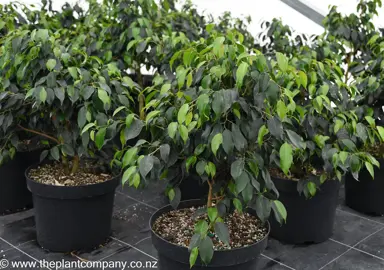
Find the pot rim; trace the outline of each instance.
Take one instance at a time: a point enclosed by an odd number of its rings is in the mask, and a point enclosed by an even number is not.
[[[121,176],[121,172],[118,174],[114,175],[112,174],[110,179],[106,181],[99,183],[94,183],[85,185],[73,186],[63,186],[51,185],[39,182],[30,177],[29,176],[28,174],[31,169],[36,168],[41,165],[45,163],[43,162],[38,162],[40,163],[36,163],[30,166],[25,170],[24,175],[27,180],[27,181],[35,183],[39,185],[51,187],[64,188],[68,188],[66,189],[73,188],[82,188],[95,186],[110,182],[115,180]]]
[[[214,253],[224,254],[227,253],[234,251],[249,249],[255,247],[261,243],[268,239],[270,232],[271,228],[268,220],[264,223],[267,225],[267,229],[268,229],[266,234],[263,238],[256,242],[252,244],[245,247],[236,248],[232,248],[227,250],[214,250]],[[166,240],[154,231],[152,225],[154,223],[155,219],[155,215],[159,212],[165,210],[166,208],[170,208],[173,209],[173,207],[169,204],[165,206],[161,208],[160,208],[153,213],[149,221],[149,225],[152,233],[153,234],[160,239],[170,245],[178,248],[182,248],[186,250],[189,248],[175,244]],[[199,201],[201,204],[202,200],[198,199],[194,199],[192,200],[185,200],[180,202],[181,205],[181,203],[190,202],[196,202],[198,207]],[[180,209],[185,209],[183,208],[177,208]]]

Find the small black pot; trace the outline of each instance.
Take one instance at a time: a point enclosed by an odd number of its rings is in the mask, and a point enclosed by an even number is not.
[[[267,245],[268,234],[264,239],[254,244],[247,247],[234,249],[225,251],[215,251],[213,258],[209,266],[204,266],[198,257],[197,261],[193,269],[206,269],[229,270],[255,270],[258,262],[258,257],[265,249]],[[157,249],[159,257],[159,270],[190,270],[189,261],[189,253],[188,248],[182,247],[169,242],[159,236],[151,228],[152,236],[152,242],[155,248]],[[173,210],[172,206],[168,205],[155,212],[150,220],[150,227],[152,228],[155,221],[163,214]],[[181,202],[178,208],[179,209],[195,206],[199,206],[203,205],[202,200],[190,200]]]
[[[355,210],[363,213],[375,215],[384,215],[384,159],[380,159],[380,168],[375,168],[375,179],[373,179],[369,172],[365,169],[360,172],[359,177],[359,181],[355,180],[351,174],[346,175],[345,188],[345,193],[346,205]]]
[[[181,192],[181,199],[182,201],[186,200],[201,199],[205,197],[208,193],[209,188],[207,182],[203,183],[201,183],[201,178],[198,176],[194,174],[190,174],[187,178],[182,180],[179,187]]]
[[[29,178],[28,176],[30,169],[38,167],[35,165],[28,168],[26,172],[26,176],[28,188],[33,194],[33,201],[35,209],[35,217],[37,236],[37,240],[41,247],[50,251],[57,252],[70,252],[76,250],[86,250],[94,248],[105,242],[110,234],[115,190],[119,183],[120,177],[116,177],[106,182],[90,185],[73,187],[48,185],[39,183]]]
[[[32,196],[27,187],[24,174],[25,170],[31,165],[39,162],[39,157],[42,150],[36,150],[29,152],[17,152],[14,159],[7,162],[0,166],[0,215],[9,214],[22,210],[32,208]]]
[[[297,190],[297,182],[283,179],[272,178],[273,181],[280,194],[279,200],[283,203],[287,211],[287,222],[281,226],[272,215],[270,219],[271,227],[271,237],[283,242],[291,244],[318,243],[324,242],[332,236],[340,186],[340,182],[336,180],[330,180],[321,185],[315,196],[307,200],[303,193],[300,195]]]

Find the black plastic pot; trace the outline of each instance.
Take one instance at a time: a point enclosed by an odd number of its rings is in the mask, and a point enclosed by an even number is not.
[[[28,177],[28,173],[31,168],[36,168],[37,164],[27,169],[26,174],[28,189],[32,192],[35,211],[35,219],[37,235],[37,240],[41,247],[50,251],[57,252],[70,252],[76,250],[86,250],[94,248],[105,242],[110,234],[115,190],[119,183],[120,176],[116,177],[109,181],[97,184],[74,187],[45,185],[37,182]]]
[[[364,213],[374,215],[384,215],[384,159],[380,159],[380,168],[375,168],[375,179],[373,179],[369,172],[365,169],[360,172],[359,177],[359,181],[355,180],[351,174],[347,175],[345,181],[345,193],[346,205],[355,210]]]
[[[303,193],[300,195],[297,190],[297,182],[281,179],[272,178],[280,194],[279,200],[283,203],[287,210],[287,222],[281,226],[272,215],[270,219],[271,227],[271,237],[283,242],[291,244],[299,244],[320,243],[329,239],[332,235],[340,186],[340,182],[336,180],[330,180],[321,185],[315,196],[307,200]]]
[[[14,159],[7,162],[0,166],[0,215],[9,214],[22,210],[31,208],[33,204],[32,203],[32,196],[27,187],[24,174],[25,171],[29,166],[38,162],[41,150],[37,150],[29,152],[17,152]]]
[[[256,269],[259,255],[265,250],[267,244],[268,234],[264,239],[254,244],[247,247],[234,249],[225,251],[215,251],[213,258],[209,266],[204,266],[201,262],[199,257],[193,269],[206,269],[229,270],[252,270]],[[158,252],[159,264],[159,270],[190,270],[189,261],[189,252],[187,248],[176,245],[165,240],[158,235],[152,230],[152,243]],[[152,227],[157,218],[174,209],[169,205],[168,205],[154,213],[150,220],[150,227]],[[203,204],[201,200],[190,200],[181,202],[179,206],[179,209],[195,206],[199,206]]]
[[[181,200],[186,200],[201,199],[205,197],[208,193],[209,188],[207,183],[201,183],[201,179],[199,176],[192,174],[191,173],[188,177],[181,182],[179,187],[181,192]]]

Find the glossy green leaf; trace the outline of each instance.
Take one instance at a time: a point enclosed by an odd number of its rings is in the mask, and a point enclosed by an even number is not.
[[[293,158],[292,147],[290,144],[286,143],[284,143],[280,148],[279,155],[280,153],[280,166],[283,172],[287,175],[291,167],[293,162]]]
[[[211,142],[211,149],[214,155],[216,156],[218,150],[220,146],[223,142],[223,135],[221,133],[217,133],[219,134],[216,134],[213,138]]]

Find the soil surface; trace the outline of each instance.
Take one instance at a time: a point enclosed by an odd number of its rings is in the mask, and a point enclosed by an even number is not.
[[[95,184],[105,182],[112,179],[112,175],[104,173],[97,173],[92,171],[86,166],[81,166],[77,172],[73,174],[69,174],[65,172],[63,165],[58,163],[53,163],[51,164],[46,164],[38,166],[36,169],[31,169],[28,176],[35,181],[43,184],[59,186],[81,186]]]
[[[242,214],[235,212],[228,215],[224,218],[224,223],[228,226],[230,237],[230,246],[225,245],[212,231],[211,236],[215,250],[229,250],[229,249],[245,247],[253,244],[263,239],[267,234],[267,228],[258,218],[247,213]],[[153,230],[161,237],[170,242],[184,247],[188,247],[191,239],[194,234],[194,227],[197,221],[197,220],[204,219],[208,221],[207,214],[205,214],[195,219],[194,215],[198,208],[191,207],[193,208],[188,208],[171,211],[160,216],[153,224]]]

